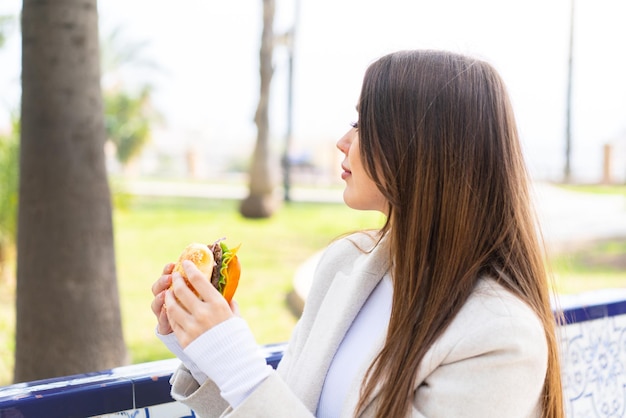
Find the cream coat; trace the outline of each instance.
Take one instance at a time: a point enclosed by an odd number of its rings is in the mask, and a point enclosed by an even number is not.
[[[543,328],[539,320],[529,307],[494,281],[485,279],[480,281],[470,298],[446,331],[429,350],[417,371],[412,417],[417,418],[471,417],[476,418],[537,418],[541,416],[540,399],[547,367],[547,346]],[[213,382],[206,382],[200,389],[187,370],[181,367],[172,378],[172,396],[190,406],[201,417],[258,417],[284,418],[313,417],[329,365],[341,341],[364,302],[383,276],[388,273],[388,250],[382,244],[369,253],[361,252],[354,243],[367,250],[372,247],[373,240],[364,234],[358,234],[338,241],[329,247],[319,264],[304,311],[277,371],[268,378],[235,410],[228,408]],[[345,403],[341,417],[352,417],[358,400],[360,387],[367,365],[363,366]],[[377,401],[375,397],[361,417],[373,417]],[[383,344],[382,340],[369,351],[372,360]]]

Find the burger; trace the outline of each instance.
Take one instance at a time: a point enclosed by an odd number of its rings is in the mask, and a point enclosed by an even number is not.
[[[212,244],[190,243],[183,251],[174,267],[173,272],[179,272],[185,280],[188,285],[197,295],[197,291],[190,284],[181,263],[185,260],[191,260],[211,283],[223,296],[230,303],[238,285],[241,269],[237,253],[240,246],[231,249],[224,243],[224,239],[220,239]]]

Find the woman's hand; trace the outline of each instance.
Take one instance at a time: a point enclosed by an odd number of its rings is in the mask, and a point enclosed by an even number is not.
[[[203,274],[191,261],[185,260],[182,264],[190,284],[196,291],[198,295],[193,292],[179,273],[172,274],[172,288],[165,292],[165,303],[167,307],[166,313],[170,326],[182,347],[185,348],[194,340],[208,330],[238,313],[237,304],[233,302],[229,305],[224,298]]]
[[[162,274],[152,287],[152,292],[154,296],[151,306],[153,312],[158,319],[157,332],[161,335],[168,335],[173,331],[170,325],[167,315],[164,303],[166,291],[170,286],[172,282],[172,271],[174,267],[175,263],[168,263],[163,269]]]

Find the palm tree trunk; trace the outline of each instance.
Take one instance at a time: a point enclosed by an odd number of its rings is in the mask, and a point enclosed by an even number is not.
[[[253,218],[266,218],[271,216],[275,210],[277,205],[276,198],[273,193],[274,189],[274,184],[269,143],[270,130],[269,117],[270,86],[273,73],[272,61],[274,42],[273,22],[275,11],[275,0],[263,0],[263,28],[260,52],[260,96],[255,118],[255,122],[257,126],[257,139],[249,175],[249,196],[241,202],[240,211],[244,217]]]
[[[22,117],[18,228],[16,356],[14,381],[18,382],[111,368],[126,363],[126,351],[122,333],[114,254],[111,202],[104,157],[105,134],[100,83],[97,0],[24,0],[22,15]]]

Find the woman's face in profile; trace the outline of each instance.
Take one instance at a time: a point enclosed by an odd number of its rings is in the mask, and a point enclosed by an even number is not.
[[[342,170],[341,178],[347,183],[343,195],[344,202],[351,208],[361,210],[376,210],[386,214],[387,210],[387,201],[377,187],[371,178],[367,174],[361,162],[359,146],[359,138],[358,129],[355,124],[337,143],[337,147],[345,156],[341,164]]]

